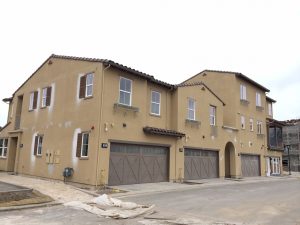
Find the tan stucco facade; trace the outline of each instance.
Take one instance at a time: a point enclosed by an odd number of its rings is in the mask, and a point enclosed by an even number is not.
[[[240,83],[245,82],[230,74],[208,73],[204,76],[200,74],[187,81],[183,85],[175,86],[160,82],[131,70],[118,67],[104,61],[51,56],[14,94],[11,100],[8,115],[8,124],[0,132],[0,138],[8,138],[8,151],[6,157],[0,157],[0,170],[9,171],[41,177],[63,180],[62,172],[66,166],[74,169],[74,173],[69,181],[93,185],[108,185],[109,174],[110,148],[111,143],[126,143],[169,147],[169,181],[181,181],[184,177],[185,158],[184,153],[184,148],[213,150],[219,153],[219,177],[225,177],[226,158],[230,158],[229,172],[232,177],[242,177],[240,154],[246,153],[259,155],[261,160],[261,175],[265,175],[264,157],[268,155],[266,135],[266,126],[263,124],[263,135],[258,135],[255,131],[249,131],[248,124],[249,118],[262,121],[266,124],[266,110],[257,110],[255,106],[255,93],[259,92],[262,97],[262,105],[267,105],[265,92],[246,82],[250,104],[244,105],[240,103],[239,94]],[[119,104],[120,92],[120,77],[126,78],[131,81],[131,107],[125,107]],[[81,77],[89,73],[93,74],[93,90],[91,96],[84,98],[79,97]],[[76,157],[78,135],[81,131],[89,133],[88,157]],[[164,135],[151,134],[143,132],[143,127],[152,127],[184,133],[183,137]],[[160,115],[151,114],[151,91],[160,92]],[[195,99],[195,122],[187,121],[188,99]],[[43,88],[51,87],[51,101],[49,106],[42,107]],[[36,135],[41,135],[43,139],[41,155],[34,155]],[[29,111],[30,99],[30,93],[38,91],[37,108]],[[210,106],[214,106],[216,110],[216,122],[214,126],[209,125]],[[240,129],[240,115],[246,116],[247,129]],[[272,152],[272,154],[281,158],[281,152]],[[225,151],[226,147],[229,148],[227,157]]]

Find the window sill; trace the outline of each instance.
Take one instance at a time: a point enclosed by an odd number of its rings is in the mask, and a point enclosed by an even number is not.
[[[42,158],[42,155],[34,155],[38,158]]]
[[[264,107],[260,106],[256,106],[256,110],[259,111],[263,111],[264,109]]]
[[[250,102],[248,100],[244,99],[240,99],[240,103],[243,105],[248,105]]]
[[[44,109],[45,109],[50,106],[44,106],[39,108]]]
[[[257,134],[258,139],[259,138],[262,138],[266,135],[262,134]]]
[[[114,109],[122,108],[128,110],[135,112],[139,112],[139,109],[140,108],[136,107],[131,106],[118,103],[115,103],[114,105]]]
[[[1,160],[6,160],[8,158],[6,157],[1,156],[0,159],[0,160],[3,159]]]
[[[92,96],[85,96],[87,97],[83,97],[82,99],[86,100],[91,99],[94,97]]]
[[[77,157],[81,160],[88,160],[90,158],[88,157],[80,156],[82,157]]]
[[[194,120],[186,119],[185,122],[187,124],[195,125],[199,127],[201,124],[201,122],[196,120]]]
[[[161,118],[161,115],[159,114],[155,114],[151,113],[148,115],[155,117]]]

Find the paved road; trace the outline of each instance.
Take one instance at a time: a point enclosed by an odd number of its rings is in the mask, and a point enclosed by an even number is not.
[[[282,179],[275,182],[247,183],[240,182],[235,185],[216,186],[210,187],[205,187],[197,189],[188,190],[166,193],[162,193],[125,198],[121,200],[133,201],[137,203],[147,204],[151,203],[156,205],[159,212],[164,215],[168,215],[178,217],[184,217],[195,216],[206,222],[211,222],[224,221],[234,223],[261,224],[265,225],[270,224],[275,225],[300,224],[300,178],[296,179]]]
[[[282,179],[280,180],[271,182],[249,183],[238,182],[235,185],[213,186],[206,187],[199,185],[199,188],[161,193],[134,196],[122,198],[122,200],[131,201],[143,204],[155,204],[158,212],[157,216],[162,216],[186,219],[194,218],[202,222],[196,224],[211,224],[215,222],[227,222],[233,224],[248,224],[279,225],[300,224],[300,179]],[[55,207],[5,212],[0,212],[0,224],[6,225],[17,224],[52,224],[97,224],[106,225],[111,224],[138,225],[146,224],[139,221],[146,221],[142,218],[130,220],[116,220],[101,218],[84,211],[81,211],[62,206],[55,206]],[[161,220],[150,224],[165,224]]]

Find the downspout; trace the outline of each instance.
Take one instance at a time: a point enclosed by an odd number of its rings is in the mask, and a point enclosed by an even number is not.
[[[99,97],[100,101],[99,108],[98,127],[98,132],[99,136],[98,137],[97,154],[96,172],[96,179],[95,184],[96,188],[98,187],[99,171],[99,155],[100,147],[101,129],[102,122],[103,110],[102,111],[103,107],[104,88],[104,72],[108,69],[109,69],[111,65],[110,64],[103,69],[103,63],[102,65],[102,77],[101,86],[101,90],[99,94],[100,95]]]

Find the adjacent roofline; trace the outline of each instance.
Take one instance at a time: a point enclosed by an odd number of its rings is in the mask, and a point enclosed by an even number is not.
[[[266,100],[270,102],[276,103],[276,100],[273,99],[267,96],[266,95]]]
[[[131,68],[115,62],[111,60],[94,58],[80,57],[71,56],[61,55],[52,54],[38,67],[26,81],[22,83],[22,85],[13,93],[13,97],[14,96],[16,92],[20,90],[27,82],[29,80],[52,58],[57,59],[75,60],[80,61],[93,62],[97,62],[102,63],[105,65],[109,65],[113,67],[141,77],[153,83],[163,86],[167,88],[172,89],[174,88],[174,85],[164,82],[154,78],[154,76],[147,74]]]
[[[276,120],[274,119],[267,118],[267,124],[270,125],[275,125],[284,126],[287,124],[285,122]]]
[[[165,129],[153,127],[152,127],[147,126],[143,128],[143,131],[148,134],[162,135],[175,137],[180,138],[184,137],[186,135],[183,133],[172,130]]]
[[[195,86],[201,85],[205,87],[223,104],[224,107],[226,105],[224,101],[215,94],[205,83],[201,82],[195,82],[193,83],[183,83],[176,85],[176,88],[184,87]]]
[[[257,87],[266,92],[270,92],[270,90],[256,82],[245,75],[241,73],[237,72],[227,71],[215,70],[211,70],[207,69],[205,70],[201,71],[203,72],[198,73],[195,75],[182,82],[181,84],[186,82],[191,79],[203,73],[208,72],[223,73],[227,73],[232,74],[239,78],[248,82]]]

